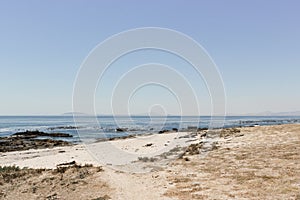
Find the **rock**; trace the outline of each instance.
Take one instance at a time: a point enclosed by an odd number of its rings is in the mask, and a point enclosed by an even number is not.
[[[72,126],[60,126],[56,127],[51,127],[47,129],[49,130],[62,129],[77,129],[80,127]]]
[[[118,132],[124,132],[128,130],[126,129],[120,128],[116,128],[115,131]]]
[[[72,135],[65,133],[48,133],[48,135],[46,136],[53,137],[74,137]]]
[[[199,136],[201,137],[206,137],[207,135],[207,133],[204,133]]]
[[[27,138],[33,138],[41,136],[52,137],[73,137],[72,135],[65,133],[47,133],[36,130],[37,131],[28,131],[28,130],[24,132],[18,132],[13,134],[12,136],[15,136]]]
[[[172,131],[178,132],[178,129],[176,128],[172,128]]]
[[[170,132],[169,130],[162,130],[158,132],[160,134]]]
[[[76,162],[74,161],[70,161],[72,162],[62,163],[57,165],[57,167],[64,166],[76,165]]]
[[[208,128],[197,128],[197,131],[203,131],[208,130]]]
[[[148,147],[154,145],[152,144],[154,143],[149,143],[144,146]]]
[[[184,159],[185,161],[189,161],[191,160],[187,157],[185,157]]]
[[[44,139],[37,139],[19,136],[13,136],[11,137],[6,137],[0,138],[0,152],[6,152],[17,151],[33,149],[50,148],[60,146],[66,146],[71,145],[71,143],[64,141],[60,140]]]

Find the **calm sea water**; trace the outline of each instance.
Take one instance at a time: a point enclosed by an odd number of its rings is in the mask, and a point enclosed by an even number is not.
[[[176,128],[182,130],[191,127],[202,127],[200,128],[208,127],[211,122],[211,117],[207,116],[196,117],[194,116],[186,116],[182,117],[178,116],[158,117],[140,116],[124,117],[120,116],[116,117],[110,116],[106,116],[90,117],[86,116],[76,117],[76,122],[75,124],[73,116],[0,116],[0,136],[7,136],[17,132],[28,130],[37,130],[47,132],[59,132],[72,134],[74,138],[66,138],[63,140],[69,140],[75,142],[85,141],[86,142],[92,142],[96,139],[108,137],[116,137],[130,134],[134,134],[157,133],[159,130]],[[294,123],[300,123],[300,117],[294,116],[286,117],[288,116],[269,116],[265,117],[259,116],[226,116],[224,122],[224,127],[246,126],[261,125],[268,125]],[[214,122],[219,122],[220,126],[223,125],[223,117],[215,117]],[[115,129],[119,127],[127,130],[124,132],[117,132]],[[75,126],[79,129],[71,128]]]

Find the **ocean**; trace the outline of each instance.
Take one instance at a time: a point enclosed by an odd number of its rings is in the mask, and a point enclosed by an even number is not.
[[[99,116],[95,117],[87,116],[77,116],[75,124],[73,116],[0,116],[0,137],[8,136],[14,133],[29,130],[37,130],[50,133],[54,132],[67,133],[74,136],[71,138],[58,138],[61,139],[77,143],[82,142],[93,142],[98,139],[103,138],[108,138],[124,136],[132,134],[136,134],[157,133],[161,130],[170,130],[175,128],[179,130],[183,130],[191,127],[206,128],[208,127],[212,120],[210,116],[203,116],[199,117],[193,116],[169,116],[165,117],[157,116],[153,117],[145,116],[133,116],[129,117],[121,116]],[[220,126],[225,127],[256,126],[296,123],[300,123],[300,116],[226,116],[225,118],[221,117],[214,117],[213,122],[217,121]],[[116,131],[117,128],[121,128],[125,132]]]

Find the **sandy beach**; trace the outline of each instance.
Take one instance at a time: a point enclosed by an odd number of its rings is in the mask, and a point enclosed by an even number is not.
[[[0,153],[1,174],[0,179],[0,199],[300,199],[300,124],[283,125],[248,127],[233,129],[211,131],[185,132],[178,132],[141,136],[132,138],[101,142],[84,145],[67,146],[48,149],[40,149]],[[20,170],[13,168],[2,168],[5,166],[16,166],[27,169]],[[57,165],[71,162],[76,163],[71,165]]]

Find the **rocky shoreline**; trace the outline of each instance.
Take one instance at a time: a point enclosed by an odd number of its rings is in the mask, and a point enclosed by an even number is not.
[[[68,146],[72,145],[72,143],[66,141],[54,139],[52,138],[64,138],[73,137],[72,135],[64,133],[48,133],[42,132],[35,130],[37,131],[31,131],[19,132],[15,133],[10,136],[6,137],[1,137],[0,140],[0,152],[23,151],[21,150],[37,149],[50,148],[64,146]],[[47,137],[46,139],[42,139],[39,137]]]

